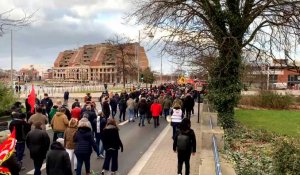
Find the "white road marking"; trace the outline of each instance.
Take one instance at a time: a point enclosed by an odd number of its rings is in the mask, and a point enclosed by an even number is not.
[[[130,171],[128,174],[129,175],[139,175],[146,164],[151,157],[153,153],[154,153],[158,146],[165,137],[169,131],[171,127],[169,124],[161,133],[151,145],[149,148],[142,156],[135,165]]]
[[[119,125],[121,126],[124,125],[130,121],[127,120],[123,122],[118,124]]]
[[[41,168],[41,171],[46,168],[46,163],[44,163]],[[34,169],[28,172],[26,173],[29,174],[34,174]]]

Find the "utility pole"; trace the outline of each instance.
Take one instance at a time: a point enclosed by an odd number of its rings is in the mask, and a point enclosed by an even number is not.
[[[14,88],[13,79],[13,32],[11,29],[11,88],[13,89]]]

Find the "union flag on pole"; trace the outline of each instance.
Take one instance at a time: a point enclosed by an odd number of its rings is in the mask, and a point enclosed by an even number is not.
[[[28,97],[28,104],[30,105],[31,109],[30,113],[31,112],[32,114],[34,112],[35,104],[36,95],[35,94],[34,86],[32,83],[32,88],[30,93]]]
[[[9,137],[4,141],[3,142],[0,146],[0,166],[2,165],[2,163],[9,159],[11,156],[13,154],[16,143],[16,131],[14,127],[13,131]],[[3,167],[0,167],[0,175],[1,174],[9,175],[11,174],[9,170],[7,168]]]

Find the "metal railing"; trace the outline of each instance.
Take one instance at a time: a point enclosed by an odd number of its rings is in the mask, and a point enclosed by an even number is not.
[[[216,141],[217,143],[217,139],[214,133],[212,137],[213,151],[214,155],[215,167],[216,175],[222,175],[221,168],[220,160],[219,158],[218,147]],[[210,128],[213,129],[213,124],[211,114],[209,120]],[[208,106],[208,112],[210,112],[210,108]]]

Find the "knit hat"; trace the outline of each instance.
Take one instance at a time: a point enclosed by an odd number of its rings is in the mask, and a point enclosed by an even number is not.
[[[58,142],[63,145],[61,146],[64,146],[64,139],[63,138],[59,138],[55,141]]]
[[[87,118],[82,118],[79,122],[78,127],[86,127],[91,128],[91,124]]]

